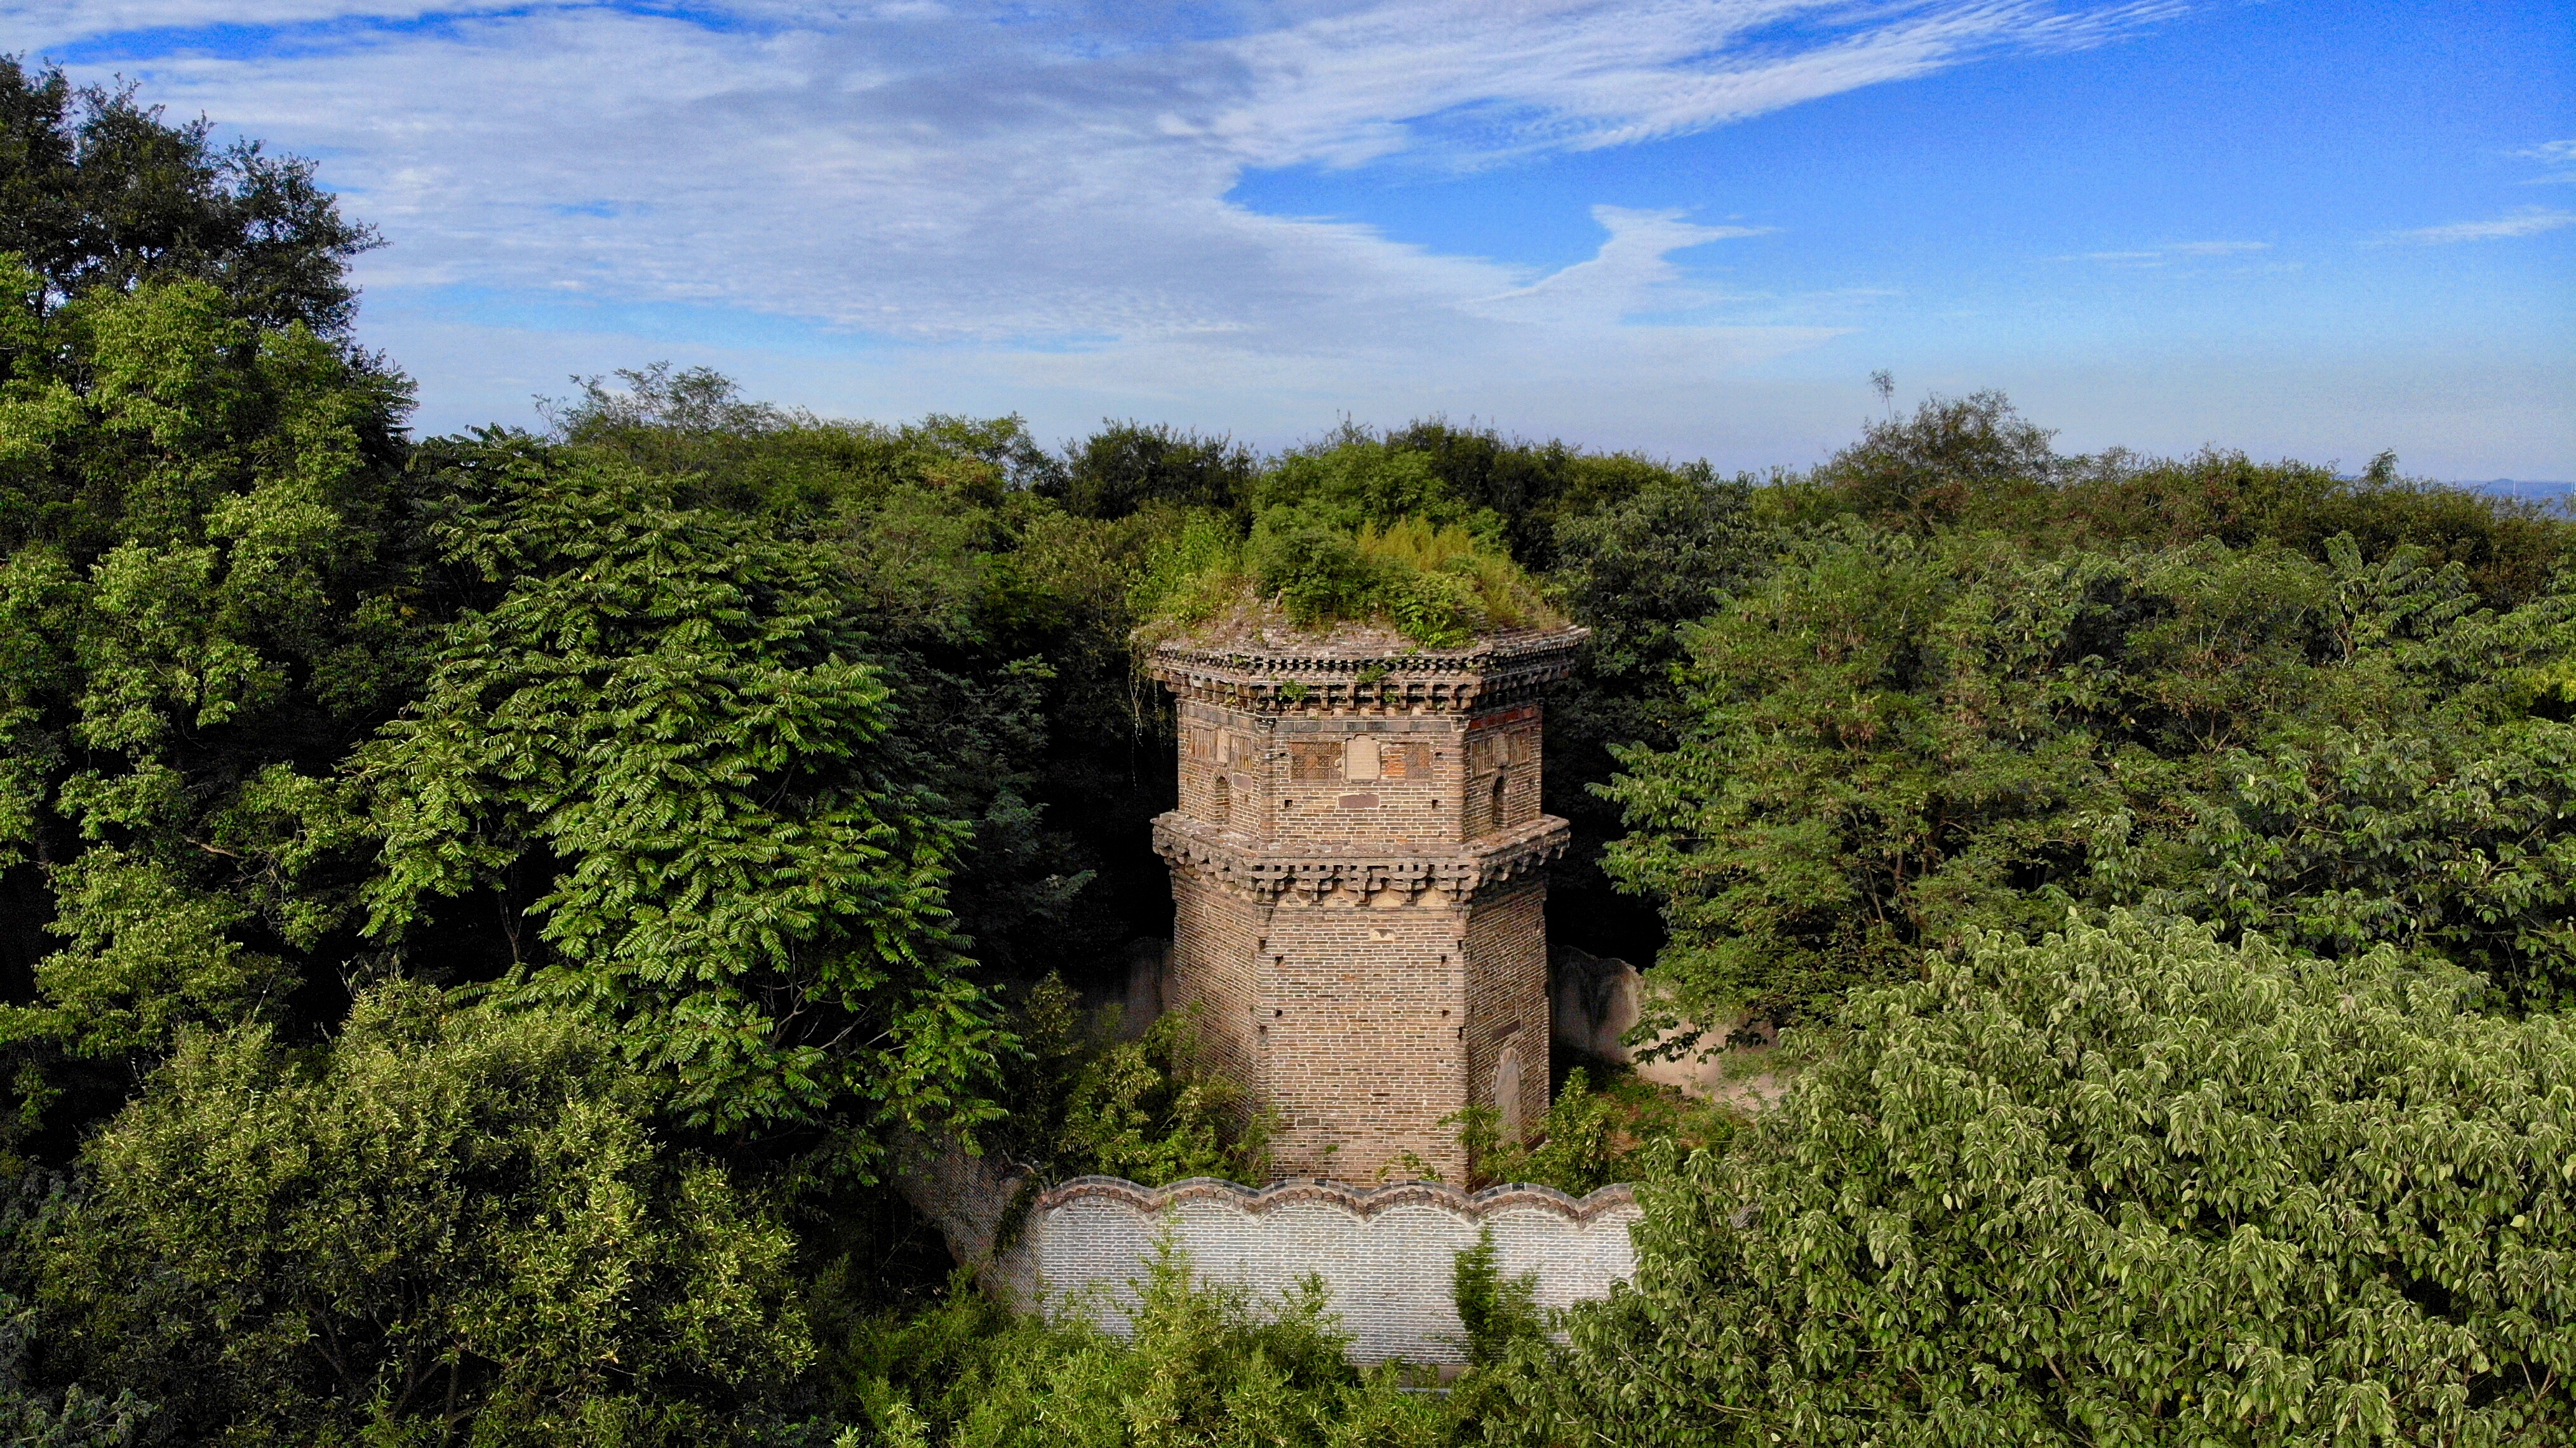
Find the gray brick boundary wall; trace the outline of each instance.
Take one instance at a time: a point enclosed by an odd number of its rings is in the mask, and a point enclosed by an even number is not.
[[[1605,1296],[1636,1267],[1630,1228],[1641,1215],[1630,1186],[1609,1185],[1580,1200],[1548,1187],[1515,1183],[1468,1194],[1443,1184],[1415,1182],[1369,1190],[1326,1181],[1294,1180],[1259,1189],[1202,1177],[1154,1189],[1118,1178],[1082,1177],[1037,1194],[1016,1237],[985,1265],[984,1284],[1021,1308],[1082,1312],[1124,1335],[1135,1290],[1166,1235],[1185,1255],[1196,1279],[1241,1286],[1259,1303],[1275,1303],[1309,1273],[1321,1276],[1358,1362],[1461,1363],[1465,1357],[1452,1295],[1455,1253],[1477,1244],[1481,1228],[1491,1227],[1503,1276],[1536,1273],[1538,1304],[1557,1308]]]

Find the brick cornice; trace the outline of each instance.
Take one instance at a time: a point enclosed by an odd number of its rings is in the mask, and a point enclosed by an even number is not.
[[[1468,648],[1448,650],[1363,646],[1329,636],[1316,638],[1311,647],[1265,648],[1183,638],[1162,643],[1152,650],[1149,672],[1179,697],[1257,713],[1460,712],[1490,708],[1520,700],[1572,672],[1576,650],[1590,636],[1587,628],[1569,627],[1487,635]]]
[[[1313,900],[1341,889],[1364,895],[1389,888],[1411,895],[1432,889],[1464,902],[1485,887],[1538,871],[1570,846],[1570,822],[1546,815],[1506,833],[1475,841],[1444,853],[1375,854],[1285,853],[1269,849],[1251,837],[1170,811],[1153,821],[1153,848],[1175,868],[1197,869],[1269,902],[1296,890]]]

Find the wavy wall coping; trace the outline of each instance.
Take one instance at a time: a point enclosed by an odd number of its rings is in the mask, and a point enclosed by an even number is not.
[[[1156,1189],[1122,1178],[1092,1175],[1070,1179],[1039,1194],[1034,1208],[1046,1213],[1090,1199],[1110,1199],[1149,1216],[1195,1201],[1233,1206],[1256,1218],[1284,1206],[1317,1204],[1336,1207],[1364,1221],[1397,1206],[1433,1206],[1475,1221],[1505,1210],[1538,1210],[1552,1213],[1575,1225],[1588,1225],[1605,1214],[1636,1208],[1634,1186],[1622,1182],[1605,1186],[1580,1199],[1552,1187],[1530,1183],[1499,1184],[1470,1194],[1445,1183],[1415,1181],[1368,1188],[1326,1179],[1293,1178],[1256,1188],[1218,1178],[1192,1177]]]
[[[986,1285],[1028,1309],[1063,1304],[1121,1335],[1130,1332],[1138,1282],[1164,1247],[1179,1248],[1200,1280],[1229,1283],[1268,1303],[1310,1277],[1321,1280],[1358,1361],[1463,1362],[1463,1336],[1453,1302],[1455,1255],[1490,1235],[1499,1272],[1533,1278],[1536,1304],[1553,1309],[1605,1296],[1636,1269],[1631,1227],[1641,1216],[1632,1186],[1617,1183],[1578,1199],[1548,1187],[1516,1182],[1469,1193],[1447,1184],[1416,1181],[1372,1188],[1322,1179],[1293,1179],[1256,1188],[1208,1177],[1151,1188],[1122,1178],[1095,1176],[1070,1180],[1036,1195],[1023,1236],[986,1269]]]

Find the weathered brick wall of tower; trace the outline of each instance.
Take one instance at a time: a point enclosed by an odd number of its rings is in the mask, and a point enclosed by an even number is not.
[[[1166,644],[1155,650],[1155,675],[1177,695],[1181,738],[1179,807],[1155,821],[1155,846],[1172,866],[1176,911],[1171,1003],[1197,1011],[1215,1058],[1281,1121],[1275,1168],[1286,1175],[1410,1178],[1426,1168],[1460,1181],[1467,1168],[1448,1117],[1470,1105],[1492,1107],[1516,1134],[1547,1108],[1548,1013],[1543,864],[1566,847],[1568,824],[1539,812],[1540,688],[1568,672],[1581,629],[1495,634],[1464,650],[1426,651],[1388,635],[1351,630],[1325,640]]]

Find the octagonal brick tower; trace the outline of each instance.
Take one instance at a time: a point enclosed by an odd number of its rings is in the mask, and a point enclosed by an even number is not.
[[[1426,1168],[1463,1182],[1467,1164],[1447,1118],[1471,1105],[1493,1107],[1507,1135],[1519,1138],[1547,1109],[1549,1025],[1544,864],[1567,848],[1569,824],[1540,812],[1541,687],[1569,673],[1584,629],[1497,632],[1459,650],[1428,650],[1380,629],[1345,628],[1327,638],[1266,633],[1220,641],[1202,637],[1157,646],[1151,670],[1176,695],[1180,735],[1178,808],[1154,821],[1154,846],[1171,868],[1177,915],[1167,1004],[1196,1010],[1214,1062],[1278,1117],[1274,1170],[1284,1175],[1408,1179]]]

